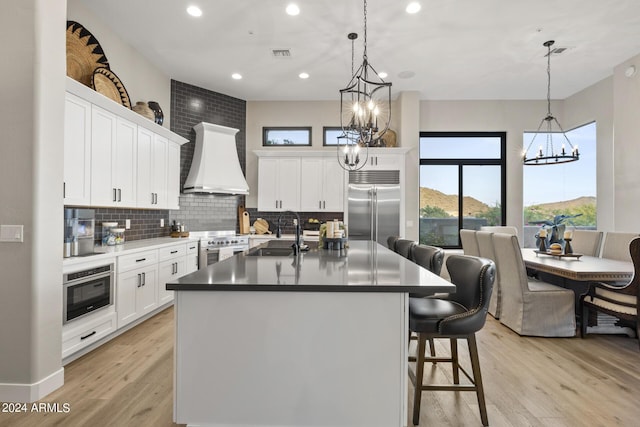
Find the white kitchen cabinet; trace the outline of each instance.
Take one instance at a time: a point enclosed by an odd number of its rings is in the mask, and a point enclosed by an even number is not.
[[[334,157],[329,158],[317,157],[301,158],[301,172],[300,211],[316,211],[339,212],[343,210],[344,198],[345,172]]]
[[[187,245],[186,263],[185,274],[189,274],[199,269],[199,264],[198,255],[199,257],[198,248],[198,242],[189,242]]]
[[[117,263],[118,267],[116,299],[116,308],[118,320],[118,329],[153,310],[158,307],[158,250],[152,250],[119,257]]]
[[[94,343],[107,336],[116,330],[116,314],[112,307],[105,310],[100,310],[74,322],[63,325],[62,334],[62,359]]]
[[[161,306],[174,300],[174,291],[166,290],[166,283],[174,280],[184,275],[186,270],[186,255],[187,249],[186,244],[182,243],[172,246],[159,249],[159,262],[158,269],[159,273],[158,286],[158,305]]]
[[[179,209],[180,181],[180,157],[181,149],[180,145],[170,141],[168,144],[167,157],[166,189],[166,209]]]
[[[137,125],[98,107],[92,106],[91,157],[91,206],[128,207],[136,207],[136,197]]]
[[[137,207],[155,209],[165,209],[167,205],[167,154],[168,140],[165,138],[156,134],[145,128],[138,126],[137,157],[137,186],[136,190],[137,194]]]
[[[91,202],[90,196],[91,182],[91,103],[67,92],[65,100],[65,126],[64,149],[64,205],[89,206]]]
[[[300,167],[301,163],[300,158],[259,158],[258,185],[258,210],[263,211],[282,211],[289,210],[296,211],[300,210]]]
[[[404,170],[404,156],[402,155],[394,154],[378,153],[369,148],[369,154],[366,165],[364,166],[362,170]]]

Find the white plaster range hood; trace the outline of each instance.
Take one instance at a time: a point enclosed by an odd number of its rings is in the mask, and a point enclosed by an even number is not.
[[[249,187],[241,169],[236,144],[235,135],[240,130],[218,125],[202,122],[193,127],[196,133],[196,143],[191,167],[183,189],[183,193],[241,194],[249,194]]]

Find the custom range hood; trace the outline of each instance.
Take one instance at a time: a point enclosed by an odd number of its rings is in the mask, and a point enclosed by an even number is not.
[[[245,178],[242,172],[237,151],[235,136],[239,130],[223,126],[202,122],[193,127],[196,133],[196,143],[191,167],[183,189],[183,193],[205,193],[238,195],[239,194],[248,194],[249,188]]]

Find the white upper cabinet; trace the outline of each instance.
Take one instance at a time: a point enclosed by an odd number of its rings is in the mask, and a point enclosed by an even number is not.
[[[180,145],[189,141],[77,82],[67,77],[67,86],[65,118],[64,171],[64,204],[69,205],[159,209],[179,209],[180,167]]]
[[[282,211],[289,210],[296,211],[300,210],[300,158],[259,158],[258,185],[258,209],[262,211]]]
[[[345,172],[334,157],[324,158],[320,157],[301,158],[301,174],[300,211],[318,211],[339,212],[343,210],[343,204],[345,180]]]
[[[91,201],[90,197],[91,181],[91,103],[67,92],[65,102],[65,130],[64,153],[64,205],[90,206]]]

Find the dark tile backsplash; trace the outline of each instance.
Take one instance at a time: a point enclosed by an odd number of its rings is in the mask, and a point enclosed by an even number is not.
[[[269,223],[269,230],[275,233],[278,219],[281,216],[282,232],[285,234],[292,234],[296,231],[293,226],[293,220],[296,216],[289,212],[265,212],[252,208],[245,209],[249,212],[251,226],[258,217],[267,220]],[[313,218],[317,219],[322,223],[333,219],[343,220],[343,212],[298,212],[304,230],[309,218]]]
[[[125,231],[125,242],[129,241],[161,237],[168,237],[171,230],[169,224],[169,210],[163,210],[131,209],[109,208],[95,208],[95,237],[96,243],[101,242],[102,236],[102,229],[101,224],[104,222],[117,222],[120,228],[125,228],[126,219],[131,219],[131,228]],[[160,227],[161,219],[164,219],[165,227]]]

